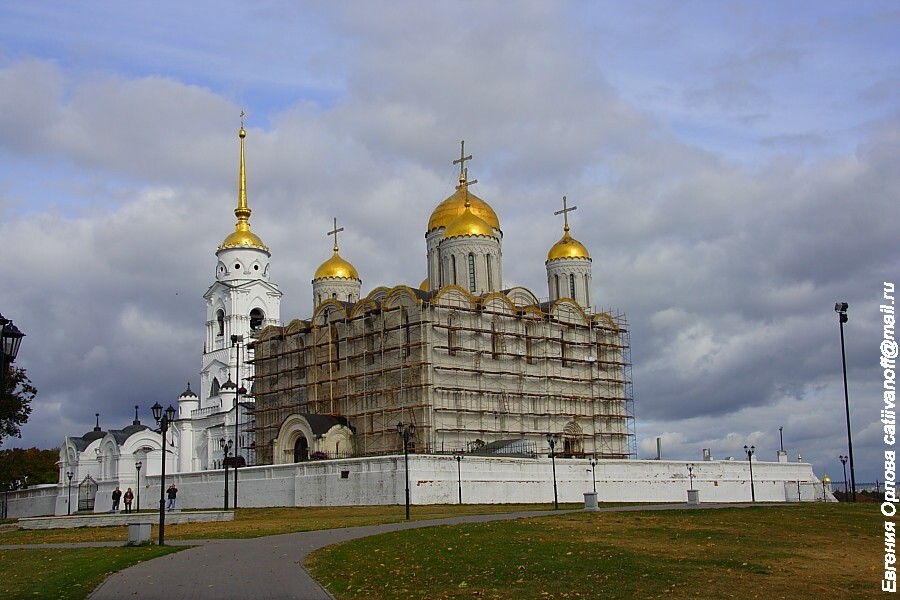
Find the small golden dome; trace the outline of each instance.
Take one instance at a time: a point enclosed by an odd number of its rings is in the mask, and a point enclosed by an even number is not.
[[[426,277],[421,284],[420,283],[419,289],[423,291],[429,291],[430,289],[430,283],[429,278]]]
[[[832,481],[830,477],[826,474],[822,480],[825,485],[830,484]]]
[[[489,222],[473,213],[470,206],[466,206],[462,214],[453,220],[447,225],[443,235],[443,239],[449,239],[457,237],[480,236],[495,237],[494,230]]]
[[[350,263],[339,256],[337,247],[335,247],[333,256],[319,266],[314,275],[314,281],[327,278],[348,279],[360,280],[358,272]]]
[[[436,229],[448,226],[453,220],[462,215],[465,210],[466,197],[468,197],[471,212],[485,221],[490,227],[499,230],[500,226],[498,218],[495,212],[486,202],[470,192],[463,186],[456,190],[454,194],[443,201],[435,208],[429,220],[427,231],[431,232]]]
[[[564,235],[550,250],[547,257],[548,261],[559,259],[586,259],[590,260],[590,256],[585,246],[570,236],[567,226]]]
[[[237,230],[228,235],[219,247],[219,249],[234,248],[245,248],[243,247],[255,248],[268,251],[268,248],[257,235],[251,232],[248,227],[246,230]]]

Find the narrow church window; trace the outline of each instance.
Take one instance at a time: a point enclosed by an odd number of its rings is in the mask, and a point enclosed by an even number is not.
[[[468,256],[469,276],[469,291],[474,293],[476,290],[475,263],[475,259],[474,254],[470,253]]]
[[[337,297],[336,291],[334,294],[333,292],[331,297],[336,300],[336,295]]]
[[[590,291],[589,280],[588,275],[584,275],[585,299],[585,306],[590,307]]]
[[[565,330],[560,330],[560,354],[562,362],[562,367],[568,367],[568,346],[566,338],[566,334]]]
[[[452,284],[456,285],[457,283],[456,263],[456,259],[455,255],[451,255],[451,278]]]
[[[492,255],[488,254],[486,257],[487,283],[489,292],[494,290],[493,282],[493,266]]]
[[[491,355],[493,359],[498,359],[500,350],[500,335],[498,330],[498,326],[496,322],[491,322]]]
[[[555,274],[554,278],[555,282],[555,298],[558,299],[560,298],[560,287],[559,276]]]
[[[224,336],[224,318],[225,314],[223,310],[219,309],[216,314],[216,316],[218,327],[218,331],[217,336]]]
[[[214,377],[211,384],[210,392],[210,396],[218,396],[220,392],[220,384],[217,378]]]
[[[570,274],[569,277],[569,286],[570,290],[569,292],[570,298],[575,299],[576,297],[575,282],[575,278],[574,274]]]
[[[451,315],[448,319],[448,351],[450,355],[456,355],[456,347],[457,337],[455,326],[455,318]]]
[[[264,313],[258,308],[254,308],[250,313],[250,325],[251,331],[258,331],[262,328],[264,320]]]

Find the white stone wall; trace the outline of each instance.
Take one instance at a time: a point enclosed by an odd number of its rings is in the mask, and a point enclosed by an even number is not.
[[[248,467],[239,470],[239,507],[288,506],[400,505],[405,503],[404,455]],[[549,503],[553,501],[552,462],[546,457],[532,459],[465,456],[460,465],[463,503]],[[600,460],[595,468],[599,502],[686,502],[689,479],[685,463],[680,461]],[[755,462],[753,467],[756,500],[760,502],[796,501],[797,481],[801,482],[804,501],[822,500],[822,486],[809,463]],[[458,503],[457,462],[449,455],[409,455],[411,500],[414,505]],[[750,502],[751,494],[747,461],[710,461],[694,463],[694,488],[700,491],[700,502]],[[167,475],[167,483],[175,482],[179,490],[178,507],[184,509],[222,508],[224,487],[223,470]],[[589,460],[556,458],[557,486],[560,502],[583,502],[583,494],[593,489]],[[141,507],[158,506],[159,477],[148,477],[141,491]],[[57,502],[57,514],[65,514],[65,504]],[[229,507],[233,496],[232,478],[229,483]],[[61,497],[65,499],[65,486],[60,486]],[[829,492],[827,501],[835,501]]]

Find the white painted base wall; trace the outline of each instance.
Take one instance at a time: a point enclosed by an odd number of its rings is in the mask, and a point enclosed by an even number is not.
[[[405,501],[404,457],[400,455],[248,467],[239,470],[239,507],[301,506],[403,505]],[[545,457],[535,459],[467,456],[460,463],[463,503],[553,503],[552,461]],[[690,481],[684,461],[627,460],[599,460],[596,467],[598,502],[686,502]],[[753,462],[755,500],[762,502],[797,501],[798,481],[801,501],[836,501],[831,493],[814,474],[810,463]],[[411,499],[413,505],[458,503],[459,488],[456,460],[446,455],[409,455]],[[693,487],[699,491],[700,502],[750,502],[751,496],[749,467],[747,461],[709,461],[694,463]],[[167,476],[167,483],[177,483],[179,509],[223,508],[224,479],[222,469]],[[594,490],[589,460],[556,458],[558,501],[569,503],[583,503],[584,493]],[[145,509],[159,506],[159,477],[142,478],[141,507]],[[100,483],[95,512],[109,511],[109,497],[117,482],[105,481]],[[66,514],[66,487],[59,486],[56,502],[56,515]],[[233,471],[229,470],[229,508],[233,508]],[[16,504],[10,503],[10,517],[27,516],[14,514]]]

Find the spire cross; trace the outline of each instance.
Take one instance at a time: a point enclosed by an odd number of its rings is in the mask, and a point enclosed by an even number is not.
[[[472,155],[466,156],[465,157],[464,146],[465,143],[463,139],[461,142],[461,147],[460,158],[453,161],[453,165],[460,164],[460,175],[461,181],[467,175],[465,171],[464,166],[465,161],[472,159]]]
[[[563,214],[564,218],[564,222],[565,226],[563,230],[568,231],[569,229],[567,217],[567,213],[577,210],[577,206],[567,207],[567,199],[565,195],[562,198],[563,205],[563,209],[558,211],[554,211],[554,215],[558,215]]]
[[[242,110],[240,114],[241,124],[241,129],[245,128],[244,127],[244,120],[245,112]]]
[[[337,233],[344,231],[344,227],[338,228],[337,226],[337,222],[336,218],[333,219],[334,225],[334,229],[326,234],[334,236],[334,251],[338,251]]]

